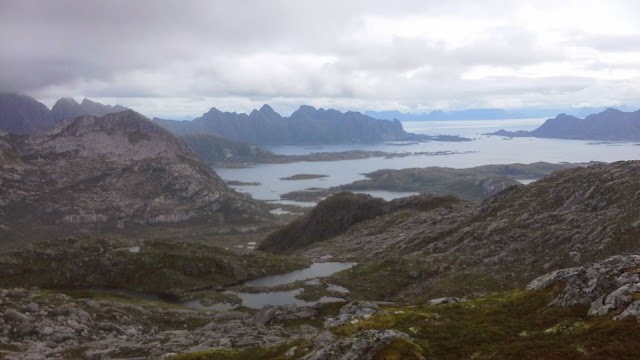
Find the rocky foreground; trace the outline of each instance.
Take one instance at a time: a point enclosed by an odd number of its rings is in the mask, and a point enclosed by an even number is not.
[[[640,300],[636,300],[640,292],[640,256],[616,256],[595,264],[551,272],[531,282],[528,289],[490,295],[478,298],[436,298],[422,305],[401,307],[397,305],[360,301],[311,307],[268,306],[259,311],[244,309],[239,311],[213,312],[191,310],[167,303],[85,292],[61,292],[34,288],[0,289],[0,353],[7,359],[299,359],[328,360],[458,358],[633,358],[640,349]]]

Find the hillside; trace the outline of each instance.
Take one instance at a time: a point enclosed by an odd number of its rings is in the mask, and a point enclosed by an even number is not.
[[[253,110],[249,115],[236,113],[222,112],[217,109],[213,108],[202,116],[191,121],[181,121],[154,119],[155,122],[179,135],[198,134],[214,134],[231,140],[263,145],[294,145],[327,144],[366,143],[375,143],[398,140],[425,140],[464,141],[469,139],[452,136],[439,136],[433,137],[406,133],[399,121],[377,120],[357,112],[349,112],[343,113],[336,110],[315,109],[309,106],[302,106],[288,118],[282,117],[267,105],[263,105],[259,110]]]
[[[55,122],[48,109],[45,105],[30,97],[25,95],[13,94],[0,94],[0,131],[17,134],[30,134],[46,130],[54,126]]]
[[[349,288],[359,288],[360,294],[376,292],[379,299],[420,298],[457,294],[467,295],[477,292],[506,289],[522,286],[535,277],[551,270],[600,260],[608,256],[640,251],[635,240],[640,231],[640,211],[635,204],[640,200],[640,161],[593,166],[557,172],[548,177],[526,186],[513,187],[488,199],[477,210],[472,208],[467,211],[440,209],[427,211],[397,211],[355,224],[341,235],[306,247],[300,252],[311,257],[320,257],[329,254],[338,259],[363,262],[350,273],[342,278],[343,284]],[[364,280],[382,276],[389,282],[374,289]],[[289,237],[283,232],[271,234],[270,243],[286,242]],[[332,215],[332,209],[322,213]],[[299,246],[293,243],[290,248]]]
[[[0,204],[0,238],[4,241],[11,239],[51,238],[62,235],[103,231],[119,232],[126,229],[157,224],[184,223],[231,224],[263,220],[268,215],[254,203],[243,199],[227,188],[222,179],[199,160],[186,145],[170,133],[133,111],[125,111],[101,117],[86,116],[65,120],[46,133],[29,137],[4,136],[0,144],[0,191],[3,195]]]
[[[610,108],[605,111],[587,116],[583,119],[564,114],[560,114],[554,118],[546,120],[544,124],[532,131],[520,131],[512,132],[501,130],[488,135],[495,135],[511,137],[528,137],[551,138],[582,140],[625,141],[640,141],[640,110],[633,112],[625,112]]]

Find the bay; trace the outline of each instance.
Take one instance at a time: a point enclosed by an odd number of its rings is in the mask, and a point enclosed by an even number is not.
[[[470,142],[434,142],[332,145],[320,146],[282,146],[269,148],[275,153],[288,155],[318,152],[333,152],[353,150],[372,150],[398,153],[405,152],[454,152],[453,154],[432,156],[422,155],[393,158],[377,158],[324,162],[303,162],[287,164],[262,164],[251,168],[237,169],[215,169],[223,179],[248,182],[259,181],[261,186],[233,186],[238,191],[248,193],[256,199],[277,202],[281,202],[280,195],[287,192],[307,189],[313,187],[326,188],[349,183],[364,178],[363,174],[382,169],[398,169],[435,166],[457,168],[466,168],[491,164],[523,163],[528,164],[541,161],[553,163],[574,162],[634,160],[640,158],[640,147],[630,142],[596,142],[585,140],[572,140],[529,138],[507,138],[496,136],[488,136],[482,134],[503,129],[510,131],[535,129],[543,123],[546,119],[516,119],[512,120],[483,120],[403,122],[405,131],[433,135],[457,135],[472,138]],[[296,175],[302,173],[325,174],[327,178],[293,181],[283,181],[279,178]],[[384,197],[388,199],[408,195],[405,193],[392,193],[386,192]],[[314,203],[303,203],[302,206],[312,206]]]

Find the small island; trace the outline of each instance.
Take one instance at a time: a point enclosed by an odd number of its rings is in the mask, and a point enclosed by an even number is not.
[[[307,180],[325,178],[329,177],[328,175],[316,174],[297,174],[292,176],[280,178],[278,179],[283,180],[290,181],[297,180]]]

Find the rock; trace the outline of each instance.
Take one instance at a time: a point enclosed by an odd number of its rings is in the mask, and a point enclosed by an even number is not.
[[[32,313],[36,313],[38,312],[40,307],[39,306],[38,304],[31,302],[33,303],[29,303],[26,308],[28,312]]]
[[[428,303],[430,305],[436,305],[443,304],[456,303],[464,301],[463,299],[456,297],[441,297],[443,298],[438,298],[429,300]]]
[[[342,307],[339,314],[336,318],[330,318],[324,321],[324,328],[332,328],[351,322],[367,318],[374,314],[379,310],[379,306],[373,302],[361,301],[354,301]]]
[[[21,313],[16,310],[11,308],[7,308],[4,313],[4,319],[9,322],[18,323],[24,323],[30,321],[30,318],[26,315]]]
[[[46,326],[39,329],[38,328],[38,332],[40,335],[47,336],[51,335],[54,333],[54,329],[53,328],[49,326]]]
[[[85,300],[85,305],[91,309],[96,310],[100,309],[101,307],[101,305],[96,302],[92,300],[87,300],[86,302]]]
[[[252,321],[253,324],[262,326],[291,320],[312,318],[317,315],[317,309],[310,307],[300,307],[293,305],[267,305],[262,308],[259,313],[256,314]]]
[[[640,284],[636,283],[637,284],[630,284],[624,285],[612,292],[606,295],[604,295],[592,302],[587,315],[593,316],[598,315],[605,315],[613,311],[621,310],[631,304],[634,300],[633,295],[640,292]]]
[[[563,290],[552,300],[551,305],[566,306],[581,304],[592,304],[591,313],[598,314],[609,311],[619,306],[621,302],[629,303],[629,292],[633,292],[636,287],[624,287],[624,285],[632,285],[640,283],[640,274],[635,270],[640,267],[640,255],[618,255],[593,264],[580,267],[557,270],[533,280],[527,288],[531,290],[538,290],[561,283],[565,284]],[[596,299],[601,300],[593,304]],[[606,298],[611,294],[611,298]]]
[[[113,352],[116,350],[114,349],[107,349],[105,350],[90,350],[84,353],[84,358],[87,360],[99,360],[107,358],[109,353]]]
[[[635,300],[637,301],[632,302],[622,313],[614,317],[614,320],[623,320],[627,318],[632,317],[636,318],[637,321],[640,321],[640,300]]]
[[[212,318],[216,321],[242,320],[247,319],[251,316],[250,315],[244,312],[238,311],[226,311],[215,314]]]
[[[336,359],[345,360],[370,360],[382,349],[396,339],[409,339],[408,335],[402,332],[395,330],[366,330],[349,337],[315,349],[301,359],[306,360],[332,360]]]
[[[16,326],[13,330],[14,334],[15,334],[19,337],[25,337],[33,334],[37,332],[36,327],[36,326],[30,323],[24,322]]]

